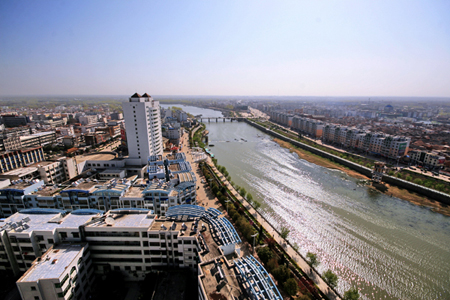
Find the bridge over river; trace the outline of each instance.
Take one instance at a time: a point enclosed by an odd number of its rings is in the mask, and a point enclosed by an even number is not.
[[[201,122],[203,122],[203,120],[208,120],[208,124],[209,122],[210,124],[211,120],[218,122],[221,120],[224,122],[225,122],[228,120],[231,122],[236,121],[240,122],[244,120],[246,118],[242,117],[198,117],[197,115],[196,119]]]

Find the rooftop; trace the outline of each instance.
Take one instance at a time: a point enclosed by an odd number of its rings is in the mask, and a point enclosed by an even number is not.
[[[128,198],[142,198],[142,194],[145,188],[145,187],[132,186],[126,191],[123,197],[123,199]]]
[[[93,227],[136,227],[147,228],[151,226],[155,219],[155,216],[153,215],[151,210],[145,209],[129,209],[118,209],[112,210],[107,213],[107,216],[104,220],[96,222],[87,226],[86,228]]]
[[[9,171],[1,174],[1,175],[16,176],[23,176],[34,173],[35,172],[39,170],[35,167],[22,167],[24,168],[20,168]]]
[[[41,260],[35,261],[31,267],[17,282],[33,282],[38,280],[47,279],[55,279],[60,277],[67,269],[67,268],[79,254],[83,251],[87,244],[62,244],[55,246],[51,248],[43,255]]]
[[[102,213],[91,211],[90,214],[84,214],[81,212],[64,215],[65,211],[53,209],[25,209],[7,218],[3,224],[3,227],[7,230],[11,232],[29,233],[32,231],[51,231],[58,227],[63,228],[77,228],[81,225],[89,221],[94,217],[100,217]]]
[[[187,182],[195,182],[196,180],[196,178],[193,172],[184,172],[176,174],[176,176],[178,179],[180,183]]]
[[[113,160],[115,159],[115,155],[109,154],[94,154],[92,155],[88,155],[76,156],[76,159],[77,163],[81,163],[88,160],[98,160],[100,161]]]
[[[196,233],[191,229],[193,229],[193,225],[195,225],[195,221],[187,221],[189,220],[181,221],[176,221],[168,219],[160,218],[161,219],[156,219],[154,223],[152,225],[149,230],[166,231],[184,231],[182,232],[184,233],[179,235],[189,236],[194,233]]]

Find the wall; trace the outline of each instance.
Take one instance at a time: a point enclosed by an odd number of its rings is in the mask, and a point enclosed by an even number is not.
[[[372,169],[365,167],[342,158],[313,147],[291,139],[271,130],[266,128],[247,119],[244,121],[266,133],[282,140],[290,143],[298,147],[334,161],[340,164],[350,168],[370,178],[372,177]],[[386,183],[394,185],[419,193],[423,195],[434,199],[440,202],[450,205],[450,195],[431,189],[394,177],[386,175],[384,175],[382,179]]]

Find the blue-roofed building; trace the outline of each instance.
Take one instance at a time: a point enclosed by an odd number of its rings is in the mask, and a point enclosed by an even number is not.
[[[155,180],[148,185],[143,192],[142,192],[146,207],[152,208],[156,214],[164,216],[168,209],[170,207],[182,204],[196,204],[196,186],[194,182],[189,181],[183,182],[175,186],[172,182],[165,182],[161,180]]]
[[[40,180],[34,180],[29,182],[25,182],[22,181],[1,189],[0,190],[0,217],[6,217],[11,215],[22,209],[33,207],[37,207],[37,203],[34,201],[28,201],[26,196],[31,194],[41,189],[44,185],[44,181]]]
[[[24,209],[19,212],[12,215],[0,223],[0,270],[9,270],[17,275],[26,271],[31,265],[33,261],[47,251],[50,247],[56,243],[67,242],[81,242],[82,238],[80,230],[80,226],[90,221],[103,215],[104,214],[97,211],[85,211],[82,213],[68,214],[65,210],[51,209],[31,208],[33,209]]]

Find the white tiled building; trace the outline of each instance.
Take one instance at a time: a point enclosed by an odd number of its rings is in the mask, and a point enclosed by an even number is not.
[[[148,157],[154,155],[163,155],[161,124],[159,102],[152,99],[153,98],[146,93],[142,96],[136,93],[130,97],[129,102],[124,102],[122,105],[124,113],[125,122],[129,155],[129,164],[138,165],[146,165]]]
[[[17,287],[23,300],[40,300],[81,299],[90,299],[90,288],[94,278],[94,274],[90,257],[87,243],[80,243],[78,244],[62,244],[52,247],[40,258],[34,261],[32,265],[17,282]]]

